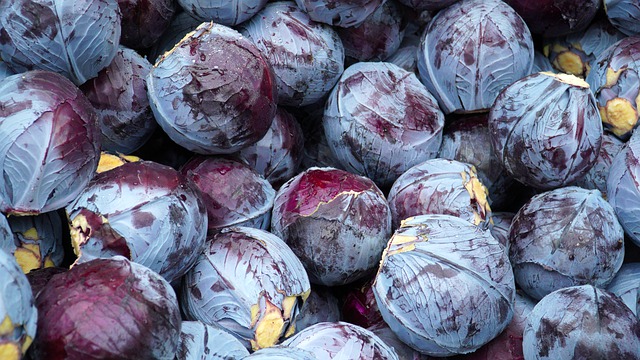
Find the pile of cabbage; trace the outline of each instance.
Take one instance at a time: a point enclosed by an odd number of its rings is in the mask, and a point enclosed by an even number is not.
[[[637,1],[521,0],[223,0],[214,2],[198,0],[0,0],[0,301],[0,359],[34,359],[350,359],[640,359],[640,132],[640,6]]]

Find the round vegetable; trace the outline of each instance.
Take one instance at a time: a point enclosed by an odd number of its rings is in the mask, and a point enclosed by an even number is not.
[[[400,228],[394,233],[385,250],[373,287],[375,298],[384,320],[401,340],[424,354],[441,357],[473,352],[500,334],[512,320],[515,297],[515,284],[508,257],[503,248],[491,235],[489,231],[484,231],[465,220],[449,215],[422,215],[405,220]]]
[[[155,359],[173,360],[178,346],[181,325],[179,308],[175,292],[168,282],[158,274],[143,266],[129,261],[120,255],[109,259],[97,259],[75,266],[68,271],[54,276],[39,294],[37,298],[38,316],[38,333],[33,346],[34,359],[60,360],[65,359],[116,359],[129,360]]]
[[[276,1],[269,4],[248,22],[242,24],[239,28],[243,35],[249,38],[266,57],[274,70],[279,104],[298,107],[315,103],[321,100],[333,87],[344,70],[344,47],[336,31],[330,26],[312,21],[306,13],[301,10],[291,1]]]
[[[546,296],[538,302],[531,312],[525,325],[523,342],[524,358],[544,360],[571,359],[637,359],[640,346],[640,321],[624,303],[614,295],[591,285],[584,285],[560,289]]]
[[[61,75],[47,71],[35,70],[20,74],[13,75],[0,82],[0,172],[0,211],[11,214],[33,215],[63,208],[73,200],[83,189],[95,173],[100,155],[100,135],[95,112],[88,100],[76,86]]]
[[[420,82],[415,75],[393,64],[384,62],[361,62],[348,67],[327,99],[323,120],[324,132],[332,152],[346,170],[372,179],[382,188],[388,187],[404,172],[411,167],[426,160],[436,157],[441,144],[444,124],[444,116],[433,97]]]
[[[322,322],[309,327],[283,342],[283,346],[300,348],[312,352],[318,360],[344,359],[361,360],[377,359],[382,360],[398,360],[398,357],[394,350],[386,344],[372,332],[356,325],[345,322]]]
[[[58,0],[1,0],[0,5],[0,56],[16,72],[38,69],[52,71],[63,75],[79,85],[94,77],[111,62],[117,51],[121,33],[121,14],[117,1],[107,0],[78,0],[74,1]]]
[[[82,263],[97,258],[102,258],[120,255],[148,267],[163,276],[170,282],[179,279],[195,262],[205,242],[207,223],[206,209],[200,193],[194,184],[172,168],[150,161],[138,161],[124,164],[113,169],[96,175],[80,195],[66,208],[71,230],[71,240],[75,251],[78,256],[76,263]]]
[[[500,93],[492,107],[489,116],[489,127],[494,151],[507,171],[520,182],[539,189],[550,189],[568,185],[583,177],[595,163],[600,149],[603,130],[595,99],[586,82],[572,75],[546,73],[542,72],[530,75],[511,84]]]
[[[185,148],[200,154],[227,154],[235,152],[261,139],[267,132],[275,115],[277,95],[274,77],[270,66],[257,48],[247,39],[233,29],[215,23],[203,23],[194,31],[188,34],[171,50],[163,55],[155,64],[147,78],[148,96],[157,122],[173,141]]]
[[[219,328],[205,324],[199,321],[182,321],[181,328],[180,341],[175,360],[216,360],[239,359],[244,359],[249,356],[249,352],[241,342],[235,337],[229,333]]]
[[[386,1],[382,0],[355,0],[345,1],[323,0],[295,0],[298,7],[308,14],[310,18],[314,21],[340,27],[351,27],[359,25],[379,7]]]
[[[468,0],[457,2],[436,14],[428,24],[423,34],[418,53],[418,68],[422,81],[437,100],[445,113],[478,111],[490,108],[498,94],[505,87],[530,73],[533,63],[534,54],[532,37],[522,18],[510,7],[500,0]]]
[[[305,266],[311,281],[316,284],[330,286],[343,285],[364,277],[376,267],[391,231],[391,212],[383,194],[370,179],[341,170],[330,168],[310,168],[297,175],[282,186],[277,193],[272,214],[271,231],[286,241]]]
[[[106,151],[119,152],[125,154],[129,154],[141,147],[151,136],[156,127],[156,122],[150,107],[147,93],[146,78],[150,71],[152,66],[149,62],[135,51],[131,49],[120,47],[113,61],[94,78],[83,84],[80,88],[95,108],[98,116],[101,133],[102,149]]]
[[[263,229],[268,229],[271,217],[271,211],[276,193],[268,181],[249,166],[235,160],[219,157],[205,156],[199,155],[194,157],[181,167],[180,172],[194,183],[202,194],[202,198],[207,210],[208,224],[208,231],[213,232],[229,226],[245,226]]]
[[[491,209],[488,202],[488,190],[479,179],[473,166],[457,161],[438,158],[426,161],[411,168],[401,175],[395,182],[389,191],[388,200],[392,215],[394,229],[399,227],[403,220],[413,216],[425,214],[445,214],[459,217],[473,224],[485,228],[489,228],[491,224]]]
[[[187,318],[199,320],[207,324],[218,325],[236,337],[248,348],[255,350],[275,345],[283,338],[292,334],[295,329],[295,320],[310,291],[309,279],[300,261],[286,244],[278,237],[263,230],[244,227],[228,227],[208,237],[204,252],[200,253],[196,263],[183,279],[182,284],[181,306]]]
[[[4,360],[20,360],[31,344],[36,334],[36,323],[39,316],[34,302],[34,298],[30,284],[26,276],[22,271],[14,257],[0,249],[0,317],[1,321],[0,332],[0,354]]]
[[[509,254],[517,283],[528,295],[536,299],[540,299],[551,292],[564,287],[589,284],[603,288],[611,281],[620,268],[624,258],[624,232],[611,205],[604,200],[598,190],[588,190],[577,187],[565,187],[542,193],[531,198],[516,214],[510,227],[509,238],[510,243]]]

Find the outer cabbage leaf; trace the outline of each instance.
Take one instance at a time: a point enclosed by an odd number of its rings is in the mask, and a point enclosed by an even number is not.
[[[62,74],[78,85],[97,75],[99,71],[108,65],[116,54],[121,34],[121,16],[117,1],[101,0],[77,0],[73,1],[57,0],[1,0],[0,5],[0,55],[15,71],[22,71],[36,69],[48,70]]]

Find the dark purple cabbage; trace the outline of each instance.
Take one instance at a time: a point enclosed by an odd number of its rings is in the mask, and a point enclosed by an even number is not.
[[[371,179],[333,168],[310,168],[292,178],[280,188],[276,194],[271,223],[271,231],[285,241],[306,267],[311,283],[332,286],[348,284],[364,277],[375,269],[391,231],[391,213],[384,195]]]
[[[128,359],[132,360],[153,359],[173,360],[178,347],[181,323],[178,302],[174,290],[165,279],[148,268],[130,261],[120,256],[109,259],[96,259],[89,262],[73,266],[70,270],[53,276],[36,299],[38,310],[38,335],[34,342],[32,355],[35,360],[90,359]]]
[[[275,80],[271,67],[265,58],[251,42],[233,29],[212,22],[201,24],[195,31],[188,34],[170,51],[166,53],[156,62],[147,79],[148,95],[154,115],[159,125],[173,141],[189,150],[203,154],[226,154],[233,153],[261,139],[267,132],[275,115],[277,96]]]
[[[254,144],[248,146],[241,150],[238,154],[241,159],[269,181],[269,182],[276,190],[285,182],[296,174],[302,162],[304,153],[304,136],[303,131],[299,123],[294,116],[283,108],[279,107],[274,118],[271,126],[263,138]]]
[[[458,217],[474,225],[489,228],[491,224],[491,210],[488,200],[488,191],[478,177],[475,168],[468,164],[453,160],[435,158],[424,162],[412,167],[404,173],[395,181],[388,194],[388,200],[392,215],[394,229],[399,227],[402,221],[413,216],[427,214],[444,214]]]
[[[174,16],[170,23],[156,42],[148,51],[148,59],[153,63],[166,52],[172,49],[184,36],[197,28],[202,22],[199,20],[195,19],[188,13],[183,11]]]
[[[157,272],[171,282],[178,279],[192,267],[205,243],[207,223],[206,209],[199,190],[191,181],[172,168],[150,161],[138,161],[124,164],[113,169],[97,174],[83,191],[66,209],[71,230],[71,240],[78,258],[76,263],[83,263],[96,258],[106,258],[116,255],[121,255],[133,261],[141,264]]]
[[[442,357],[473,352],[499,335],[512,320],[515,297],[515,283],[508,257],[503,247],[487,230],[483,231],[468,221],[449,215],[418,215],[404,221],[391,238],[383,254],[373,287],[376,302],[385,321],[401,340],[426,355]]]
[[[608,291],[620,298],[632,311],[636,316],[640,318],[640,263],[636,262],[629,262],[623,264],[618,272],[606,289]]]
[[[174,0],[118,0],[118,5],[122,14],[121,25],[121,34],[120,43],[128,48],[139,49],[146,49],[150,47],[158,40],[170,23],[176,11],[177,6]]]
[[[187,319],[198,320],[206,324],[216,325],[232,334],[248,348],[254,350],[272,346],[295,332],[295,320],[311,289],[308,277],[301,262],[284,242],[278,237],[264,230],[245,227],[228,227],[208,237],[206,246],[193,267],[182,280],[181,307]]]
[[[542,193],[531,198],[516,214],[510,227],[509,238],[510,243],[509,254],[517,284],[530,296],[536,299],[540,299],[551,292],[564,287],[588,284],[603,288],[611,281],[622,265],[624,257],[624,232],[614,213],[614,209],[603,198],[598,190],[589,190],[570,186]]]
[[[449,6],[458,1],[459,0],[398,0],[398,2],[403,4],[416,10],[421,11],[427,10],[430,11],[435,11],[443,9]]]
[[[530,73],[533,64],[534,52],[533,42],[527,26],[514,10],[500,0],[467,0],[457,2],[436,14],[423,33],[418,54],[418,67],[421,79],[428,89],[435,97],[446,114],[454,112],[472,112],[490,108],[499,92],[508,85]]]
[[[2,320],[0,328],[0,355],[7,360],[20,360],[34,340],[37,332],[40,337],[40,331],[37,327],[38,315],[34,300],[34,294],[27,277],[12,255],[0,249],[0,316]]]
[[[508,202],[514,196],[510,193],[513,189],[515,181],[510,176],[504,168],[493,150],[488,124],[487,113],[475,115],[466,116],[448,122],[444,129],[443,138],[438,157],[446,159],[455,160],[472,165],[476,168],[478,177],[487,188],[489,192],[489,201],[492,207],[500,206]]]
[[[586,82],[576,76],[565,74],[553,74],[544,72],[530,75],[519,80],[504,89],[497,98],[489,114],[489,127],[494,151],[510,175],[526,185],[541,189],[550,189],[568,185],[583,177],[595,163],[600,149],[603,130],[596,101]]]
[[[607,179],[607,199],[615,211],[617,217],[625,232],[636,246],[640,246],[640,135],[635,133],[623,148],[613,160],[609,172]]]
[[[640,3],[635,0],[603,0],[604,6],[608,20],[618,29],[622,32],[630,36],[640,35]]]
[[[404,27],[401,10],[395,2],[391,1],[386,1],[379,7],[361,23],[357,26],[345,28],[336,28],[341,39],[345,49],[345,55],[349,58],[355,61],[382,61],[398,50],[402,41],[404,34]]]
[[[332,152],[345,170],[370,178],[383,188],[389,187],[399,176],[411,167],[426,160],[435,158],[441,145],[444,122],[444,116],[433,97],[415,75],[393,64],[384,62],[359,62],[347,68],[327,100],[323,120],[324,132]]]
[[[249,352],[241,342],[235,337],[229,333],[217,327],[205,324],[199,321],[182,321],[181,326],[180,342],[176,353],[175,360],[211,360],[244,359],[249,356]]]
[[[102,135],[102,150],[130,154],[142,146],[150,137],[154,131],[157,124],[150,107],[147,95],[146,79],[152,67],[148,60],[144,58],[132,49],[120,47],[113,61],[95,77],[85,83],[80,87],[96,110]]]
[[[97,167],[100,153],[100,135],[95,112],[89,101],[73,83],[60,75],[49,71],[34,70],[5,78],[0,84],[0,172],[0,211],[11,214],[33,215],[63,208],[79,194],[93,176]]]
[[[325,288],[317,286],[314,286],[302,307],[296,319],[295,327],[296,333],[312,325],[322,322],[335,322],[340,320],[341,316],[340,308],[338,304],[338,300],[332,293],[330,288]]]
[[[13,234],[7,241],[2,240],[1,248],[16,257],[18,263],[26,274],[33,270],[43,268],[58,266],[62,265],[65,255],[63,245],[63,225],[62,220],[58,212],[54,211],[32,216],[10,216],[7,220]]]
[[[516,291],[515,303],[513,304],[514,312],[513,318],[505,330],[494,339],[476,351],[470,354],[455,356],[450,360],[524,360],[523,353],[523,338],[524,328],[530,313],[536,304],[535,301],[520,291]]]
[[[117,1],[103,0],[78,0],[74,1],[56,0],[1,0],[0,5],[0,57],[16,72],[39,69],[59,73],[79,85],[94,77],[111,62],[117,51],[121,33],[121,14]]]
[[[538,302],[529,315],[524,329],[523,350],[525,359],[555,360],[562,359],[616,359],[633,360],[638,359],[640,344],[640,321],[626,305],[615,295],[590,285],[561,288],[546,296]]]
[[[605,130],[614,134],[624,141],[628,140],[634,129],[638,126],[639,110],[637,100],[640,95],[640,36],[625,38],[615,43],[600,54],[596,59],[586,79],[597,100],[597,104]]]
[[[359,360],[369,360],[373,359],[382,360],[399,360],[395,351],[372,332],[359,326],[345,322],[322,322],[309,327],[283,342],[283,346],[300,348],[312,352],[318,360],[338,360],[342,359]]]
[[[229,226],[244,226],[264,229],[268,229],[270,222],[272,209],[276,192],[266,179],[251,167],[239,161],[221,157],[205,156],[199,155],[194,157],[181,167],[180,172],[194,183],[202,194],[202,198],[207,211],[208,223],[208,231],[213,232]]]
[[[295,0],[298,7],[308,14],[313,21],[335,26],[340,27],[351,27],[359,25],[379,7],[386,1],[382,0],[351,0],[347,1],[333,0]]]
[[[269,4],[248,22],[242,24],[239,28],[242,34],[251,40],[263,53],[274,70],[279,104],[298,107],[308,105],[319,101],[325,97],[337,82],[344,69],[344,47],[336,31],[328,25],[312,21],[306,13],[301,10],[291,1],[276,1]]]
[[[555,37],[582,31],[590,24],[597,14],[601,4],[601,0],[539,0],[535,1],[525,0],[505,0],[505,2],[515,9],[518,13],[525,21],[533,34],[542,35],[546,37]]]
[[[191,16],[201,21],[212,21],[216,23],[228,26],[234,26],[250,19],[266,5],[267,0],[219,0],[215,1],[207,0],[177,0],[181,7]]]
[[[606,195],[607,191],[606,183],[610,168],[616,155],[622,150],[624,143],[612,134],[608,133],[603,133],[601,147],[595,163],[587,173],[581,178],[576,181],[574,185],[589,189],[598,189],[602,194]]]
[[[603,18],[593,22],[585,31],[570,34],[561,37],[549,38],[544,39],[544,45],[543,50],[545,55],[557,70],[561,72],[570,74],[584,78],[588,75],[594,62],[599,55],[612,45],[627,36],[617,30],[605,19]]]

